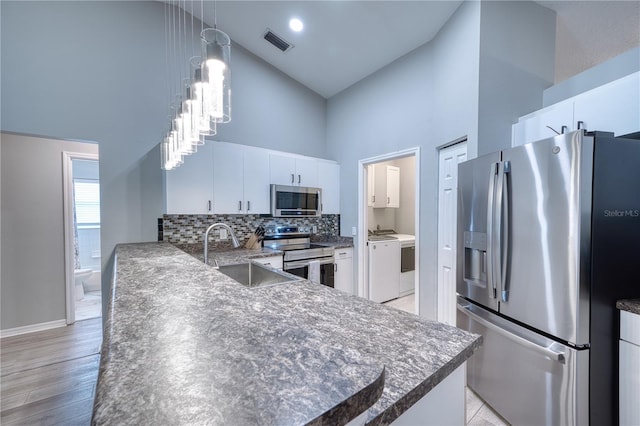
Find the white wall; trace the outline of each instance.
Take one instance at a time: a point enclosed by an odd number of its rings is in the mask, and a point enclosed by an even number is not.
[[[98,154],[98,144],[74,142],[3,133],[0,136],[1,178],[2,229],[1,240],[2,249],[0,287],[1,312],[0,321],[3,330],[12,328],[65,319],[66,315],[65,300],[62,151]]]
[[[476,151],[480,14],[480,4],[476,2],[464,2],[432,42],[417,49],[330,99],[327,108],[327,148],[330,157],[341,163],[341,228],[345,236],[358,220],[358,160],[418,146],[422,147],[421,152],[420,272],[421,276],[420,306],[423,315],[435,319],[436,307],[436,249],[437,147],[467,134],[471,151]],[[356,262],[361,261],[357,248],[354,252]]]
[[[2,130],[60,138],[98,141],[100,148],[100,161],[103,279],[103,292],[107,294],[111,272],[113,247],[119,243],[156,240],[156,220],[163,212],[163,192],[158,145],[166,129],[169,80],[165,68],[165,18],[164,3],[152,1],[28,2],[1,1],[1,122]],[[260,146],[324,157],[325,100],[235,45],[231,53],[233,100],[233,122],[221,127],[217,138],[232,142]]]

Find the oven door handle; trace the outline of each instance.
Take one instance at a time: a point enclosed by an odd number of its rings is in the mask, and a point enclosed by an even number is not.
[[[289,270],[309,266],[312,260],[302,260],[300,261],[285,262],[283,270]],[[318,259],[317,260],[321,265],[332,264],[334,263],[334,257],[327,257]]]

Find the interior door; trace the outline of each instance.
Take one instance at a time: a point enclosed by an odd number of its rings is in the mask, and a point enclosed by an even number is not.
[[[465,141],[440,150],[439,156],[439,179],[438,202],[438,295],[437,320],[454,326],[456,321],[456,259],[457,209],[458,164],[467,159],[467,145]]]

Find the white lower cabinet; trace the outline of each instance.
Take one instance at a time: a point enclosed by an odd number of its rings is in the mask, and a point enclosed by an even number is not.
[[[380,303],[399,297],[399,284],[401,261],[400,241],[396,240],[389,240],[387,241],[368,242],[369,248],[368,270],[369,284],[369,296],[370,300]]]
[[[341,249],[336,249],[335,252],[334,283],[334,288],[348,293],[353,294],[353,248],[343,248]]]
[[[283,268],[283,258],[280,254],[279,256],[275,256],[256,258],[252,259],[253,262],[259,263],[263,265],[268,266],[272,268],[282,270]]]
[[[640,425],[640,404],[638,404],[640,396],[640,315],[635,314],[625,311],[620,311],[620,332],[619,353],[619,423],[621,426],[628,425]]]

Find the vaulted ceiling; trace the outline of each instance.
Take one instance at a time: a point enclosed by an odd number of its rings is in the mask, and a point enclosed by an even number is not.
[[[330,97],[432,39],[463,1],[217,1],[215,12],[218,27],[229,34],[232,40],[299,82],[326,98]],[[566,1],[539,1],[538,3],[557,12],[556,83],[640,44],[640,1]],[[205,1],[202,12],[197,1],[192,14],[198,18],[204,16],[205,24],[214,25],[214,2]],[[268,29],[294,46],[284,53],[262,38]],[[289,19],[296,17],[303,21],[304,29],[297,33],[289,29]],[[191,2],[181,3],[187,11],[191,11]]]

